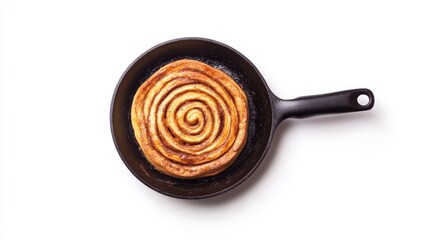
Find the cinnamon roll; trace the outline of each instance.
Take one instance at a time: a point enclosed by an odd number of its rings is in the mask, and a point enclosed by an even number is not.
[[[162,67],[145,81],[138,89],[134,96],[131,109],[131,120],[136,140],[146,158],[158,171],[174,177],[189,179],[214,175],[220,173],[233,163],[245,145],[247,136],[248,120],[248,109],[247,98],[243,90],[232,78],[222,71],[199,61],[185,59],[172,62]]]

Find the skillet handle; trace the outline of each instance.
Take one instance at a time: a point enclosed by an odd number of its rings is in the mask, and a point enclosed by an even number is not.
[[[372,91],[368,89],[363,88],[361,89],[355,89],[336,92],[318,95],[305,96],[289,100],[284,100],[277,98],[274,102],[277,123],[278,123],[287,118],[305,118],[318,115],[342,113],[362,111],[370,110],[374,105],[375,100]],[[367,103],[359,103],[358,99],[362,95],[368,99]]]

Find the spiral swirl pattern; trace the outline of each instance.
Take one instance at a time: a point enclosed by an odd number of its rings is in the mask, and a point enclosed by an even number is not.
[[[147,79],[139,88],[134,97],[131,110],[131,120],[135,136],[141,149],[149,162],[158,170],[168,175],[180,178],[196,178],[214,175],[222,171],[232,164],[244,146],[247,138],[248,116],[247,98],[240,86],[227,74],[200,61],[184,59],[173,62],[164,66]]]

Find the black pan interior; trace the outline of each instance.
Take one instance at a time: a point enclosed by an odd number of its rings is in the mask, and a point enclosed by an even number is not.
[[[270,144],[272,132],[272,108],[270,98],[270,93],[262,76],[248,59],[233,49],[221,43],[206,39],[194,38],[186,38],[167,42],[154,47],[135,60],[125,72],[117,86],[112,100],[111,113],[111,122],[112,134],[119,154],[130,171],[142,182],[151,188],[166,195],[179,198],[195,199],[211,197],[227,191],[237,186],[253,173],[262,160]],[[130,109],[134,93],[146,79],[161,67],[170,62],[184,58],[199,60],[222,70],[227,73],[242,86],[247,95],[249,106],[249,129],[247,143],[237,159],[230,167],[223,172],[214,176],[192,180],[177,179],[163,174],[154,169],[147,161],[141,152],[134,137],[130,119]]]

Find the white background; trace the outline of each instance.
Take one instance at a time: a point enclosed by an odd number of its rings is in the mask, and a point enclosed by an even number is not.
[[[366,0],[362,1],[197,1],[88,1],[8,0],[1,2],[1,70],[1,130],[1,148],[0,239],[145,239],[149,237],[183,239],[237,239],[271,237],[289,239],[429,239],[429,175],[427,83],[429,79],[429,3],[425,1]],[[122,73],[134,59],[149,48],[163,41],[186,36],[207,37],[226,43],[246,55],[258,68],[275,94],[285,98],[363,87],[370,88],[376,95],[376,105],[370,112],[285,121],[277,130],[272,147],[258,171],[238,189],[218,197],[201,201],[178,200],[156,193],[139,182],[127,169],[116,152],[111,136],[109,122],[110,101],[115,87]]]

